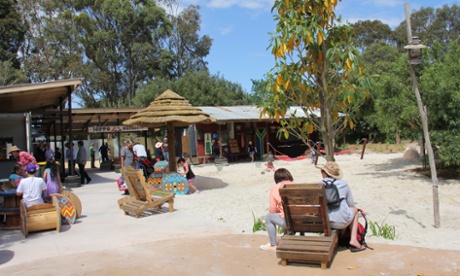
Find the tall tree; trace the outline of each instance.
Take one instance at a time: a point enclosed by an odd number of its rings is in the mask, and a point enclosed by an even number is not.
[[[450,6],[445,5],[436,9],[431,7],[421,9],[417,11],[413,11],[411,14],[411,26],[413,30],[413,35],[420,37],[425,45],[431,46],[435,41],[439,41],[446,50],[451,40],[452,41],[459,41],[460,37],[460,17],[458,16],[460,13],[460,6],[455,4]],[[406,30],[408,26],[404,20],[394,31],[394,38],[397,42],[398,48],[404,51],[403,47],[407,44]]]
[[[272,10],[276,10],[278,14],[274,16],[277,23],[276,29],[271,42],[272,52],[276,60],[275,66],[268,75],[270,86],[269,100],[261,104],[262,112],[282,121],[284,127],[280,130],[287,136],[292,133],[301,139],[307,144],[307,135],[316,129],[320,131],[325,148],[327,160],[334,160],[334,147],[336,135],[348,126],[353,127],[352,114],[366,96],[371,85],[370,79],[363,73],[357,49],[353,47],[352,32],[350,25],[336,23],[335,9],[337,4],[337,0],[326,0],[322,1],[308,0],[297,1],[287,0],[276,0]],[[297,118],[287,121],[282,120],[286,110],[292,105],[300,105],[307,115],[308,119]],[[313,114],[319,109],[321,118],[317,119]]]
[[[87,92],[91,95],[82,95],[83,98],[91,98],[98,94],[100,99],[104,99],[103,104],[109,106],[118,106],[127,96],[129,105],[135,95],[138,85],[149,80],[157,73],[164,70],[165,65],[162,57],[163,53],[163,42],[170,30],[171,25],[163,9],[157,6],[155,0],[133,1],[106,0],[104,1],[76,1],[75,9],[79,12],[74,18],[77,26],[78,38],[85,50],[85,66],[83,74],[86,82]]]
[[[167,43],[168,55],[165,59],[169,60],[168,73],[169,77],[174,78],[179,78],[185,75],[188,70],[199,71],[207,70],[207,62],[203,59],[209,54],[212,43],[212,39],[207,35],[199,36],[200,26],[200,21],[199,6],[190,5],[178,14],[179,15],[174,14],[174,10],[171,5],[169,17],[173,27],[170,36],[166,39]]]
[[[11,61],[14,68],[19,69],[20,67],[20,62],[17,56],[20,45],[24,42],[24,35],[26,31],[26,27],[22,21],[21,16],[18,10],[17,1],[13,0],[0,0],[0,61]]]
[[[392,31],[389,25],[385,24],[378,20],[371,21],[369,20],[360,21],[352,24],[354,31],[353,41],[356,47],[363,51],[368,47],[379,42],[384,42],[388,44],[393,44],[392,35]]]
[[[27,24],[28,28],[25,41],[21,48],[20,52],[24,59],[24,68],[26,75],[30,78],[32,82],[41,82],[45,81],[81,77],[79,71],[83,59],[81,47],[76,39],[75,26],[72,21],[72,17],[74,12],[70,7],[68,1],[48,0],[20,0],[19,3],[23,19]]]

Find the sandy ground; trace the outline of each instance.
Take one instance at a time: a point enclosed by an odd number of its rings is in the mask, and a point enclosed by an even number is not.
[[[176,195],[174,213],[156,213],[137,219],[124,215],[117,205],[117,199],[123,195],[116,189],[115,179],[119,176],[114,172],[103,172],[89,169],[93,183],[72,190],[80,197],[83,204],[83,214],[76,224],[64,226],[60,233],[53,231],[33,233],[25,240],[19,231],[0,231],[0,275],[7,275],[121,275],[129,273],[144,275],[156,273],[163,275],[233,275],[241,273],[257,275],[297,275],[304,272],[313,275],[335,274],[346,275],[454,275],[460,274],[460,238],[459,231],[460,214],[457,210],[459,204],[460,180],[440,180],[439,192],[441,228],[434,228],[432,181],[409,170],[420,166],[420,161],[402,159],[403,153],[379,154],[367,153],[362,161],[359,154],[340,155],[335,158],[344,171],[344,179],[349,183],[358,206],[366,211],[368,220],[395,226],[397,235],[394,241],[372,236],[369,231],[367,238],[368,244],[376,249],[355,254],[343,249],[338,250],[329,270],[321,270],[318,265],[298,264],[282,267],[274,253],[259,251],[258,246],[269,241],[264,231],[253,232],[253,212],[257,218],[267,213],[269,188],[274,185],[273,172],[265,172],[262,162],[229,164],[219,172],[213,164],[193,166],[196,177],[195,185],[202,191],[199,195]],[[285,167],[292,172],[296,183],[311,183],[320,181],[320,173],[308,159],[298,161],[275,161],[275,168]]]

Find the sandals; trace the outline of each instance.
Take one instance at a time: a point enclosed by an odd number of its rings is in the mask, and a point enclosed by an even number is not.
[[[364,245],[363,245],[359,248],[353,246],[349,246],[351,247],[349,248],[352,253],[355,253],[363,251],[367,249],[368,248]]]

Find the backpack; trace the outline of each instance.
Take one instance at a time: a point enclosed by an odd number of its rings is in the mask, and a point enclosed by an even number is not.
[[[365,212],[361,209],[358,208],[358,212],[360,212],[362,216],[364,223],[364,225],[359,222],[358,224],[357,237],[358,242],[368,248],[372,250],[372,248],[368,247],[365,241],[365,237],[367,233],[368,224],[367,221]],[[351,232],[350,227],[348,227],[339,235],[338,244],[339,246],[344,247],[349,247],[350,238],[351,236]]]
[[[328,207],[329,210],[334,210],[340,207],[340,204],[343,199],[344,198],[340,198],[340,193],[339,195],[338,187],[333,183],[337,180],[335,178],[333,181],[329,180],[323,180],[324,186],[325,184],[325,189]]]

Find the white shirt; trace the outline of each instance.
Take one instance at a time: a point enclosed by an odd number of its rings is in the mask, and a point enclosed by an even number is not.
[[[133,150],[134,154],[139,158],[140,157],[147,157],[147,153],[145,147],[141,144],[136,144],[135,146],[134,144]]]
[[[33,206],[33,205],[45,203],[44,202],[41,196],[42,196],[42,191],[47,189],[47,187],[45,182],[42,178],[38,177],[28,177],[21,180],[17,189],[17,193],[21,193],[23,197],[23,200],[27,207]]]

